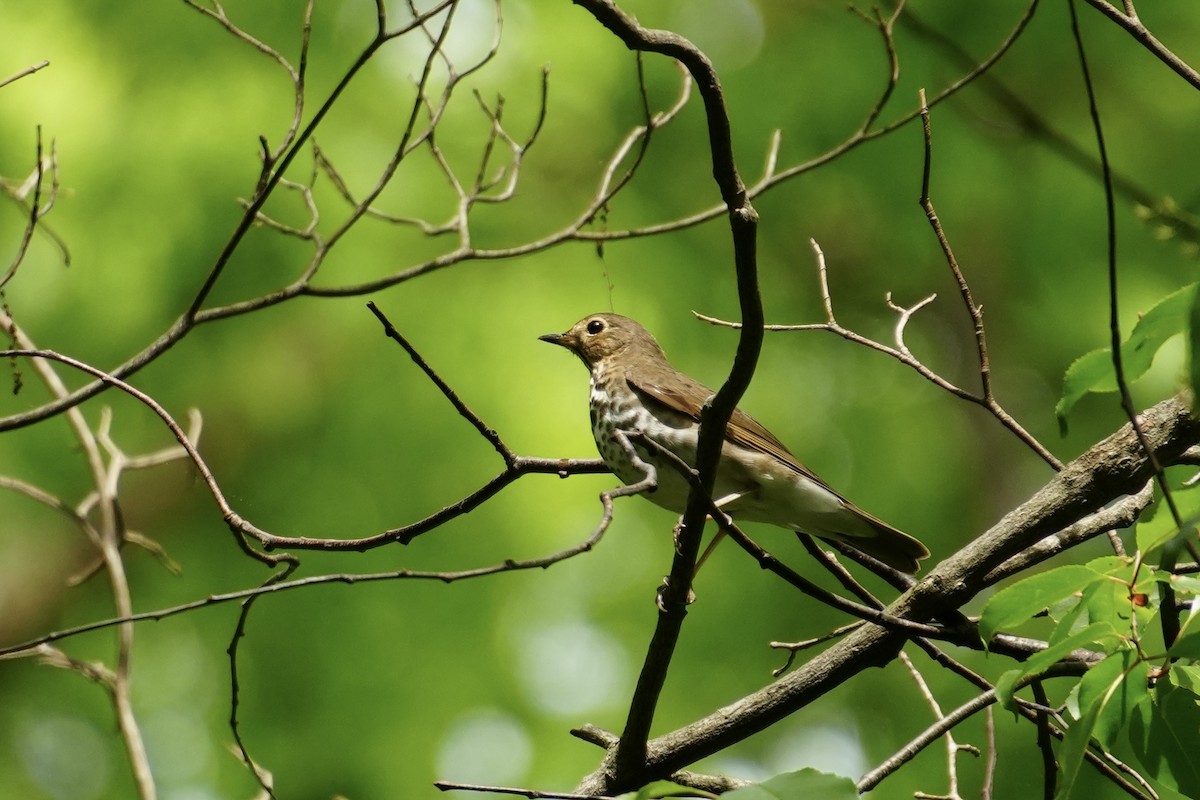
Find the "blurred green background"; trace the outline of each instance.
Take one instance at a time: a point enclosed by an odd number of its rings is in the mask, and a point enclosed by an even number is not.
[[[264,530],[289,535],[359,537],[406,524],[461,498],[503,466],[364,308],[372,298],[466,402],[522,455],[592,458],[583,367],[535,338],[600,309],[634,316],[654,331],[677,366],[716,386],[729,371],[737,334],[693,320],[691,310],[737,319],[729,230],[720,217],[658,237],[562,245],[518,259],[462,263],[362,297],[296,299],[259,312],[201,326],[131,380],[182,421],[193,406],[205,417],[200,448],[236,510]],[[601,755],[566,732],[586,722],[619,731],[656,614],[653,593],[670,564],[672,515],[638,499],[620,501],[613,526],[595,551],[548,569],[451,584],[404,581],[310,588],[260,600],[240,649],[242,735],[284,798],[432,797],[434,779],[569,790]],[[47,224],[70,248],[70,268],[49,238],[39,235],[4,297],[35,343],[110,369],[150,343],[188,306],[231,233],[258,178],[258,136],[277,146],[292,116],[290,86],[280,67],[181,3],[142,3],[119,10],[96,0],[9,0],[0,7],[1,76],[48,58],[50,67],[0,90],[0,174],[19,183],[33,169],[36,125],[57,153],[62,191]],[[1102,190],[1096,176],[1067,162],[977,83],[933,111],[933,200],[986,319],[997,399],[1065,461],[1123,421],[1111,395],[1085,398],[1061,439],[1052,412],[1064,368],[1081,353],[1108,343]],[[771,333],[744,405],[834,486],[946,557],[1039,487],[1051,470],[983,411],[952,397],[886,357],[823,333]],[[760,271],[768,322],[822,322],[810,237],[823,247],[840,322],[889,343],[894,320],[883,296],[905,305],[939,294],[909,325],[906,343],[932,368],[970,391],[979,384],[971,327],[920,206],[922,132],[913,123],[760,196]],[[542,66],[550,69],[548,116],[511,202],[477,208],[470,224],[475,247],[496,249],[536,241],[572,222],[593,194],[606,160],[642,115],[635,58],[579,7],[545,1],[505,2],[501,50],[452,100],[437,140],[464,181],[474,177],[489,124],[468,90],[506,98],[505,123],[519,140],[536,124]],[[782,131],[781,168],[813,158],[852,135],[886,81],[880,34],[838,3],[629,2],[644,24],[678,30],[707,50],[723,77],[743,177],[758,180],[773,130]],[[238,608],[224,605],[136,627],[133,697],[164,799],[251,798],[255,784],[228,748],[229,644]],[[666,733],[762,686],[782,660],[766,643],[815,636],[847,621],[786,588],[729,545],[703,571],[654,730]],[[123,798],[135,792],[104,691],[77,676],[26,661],[0,663],[0,795],[27,798]],[[413,542],[358,554],[305,553],[299,575],[415,569],[455,570],[551,554],[583,540],[597,523],[610,476],[531,476],[474,512]],[[1091,9],[1080,9],[1113,164],[1151,197],[1197,207],[1196,92]],[[696,767],[753,779],[808,765],[857,778],[930,723],[932,714],[899,664],[864,674],[776,727]],[[267,573],[239,551],[194,472],[180,463],[125,475],[121,499],[129,527],[157,540],[183,569],[176,577],[140,548],[125,549],[136,610],[149,610],[257,584]],[[84,536],[53,512],[11,492],[0,494],[0,640],[7,644],[113,613],[105,578],[65,587],[94,557]],[[365,67],[315,136],[358,197],[370,189],[395,147],[412,104],[423,39],[393,41]],[[718,203],[698,98],[654,138],[640,174],[590,230],[616,230],[672,220]],[[1054,129],[1089,153],[1095,149],[1065,4],[1046,3],[992,75]],[[1123,325],[1196,273],[1189,248],[1138,218],[1130,197],[1118,198]],[[364,219],[333,250],[313,284],[332,288],[390,275],[454,247],[411,228]],[[0,470],[77,504],[90,490],[88,470],[62,418],[0,435]],[[317,3],[309,59],[309,115],[371,38],[375,8],[364,1]],[[208,305],[250,298],[296,279],[312,255],[308,244],[259,226],[241,244]],[[994,50],[1022,13],[1018,4],[912,3],[909,10],[979,61]],[[949,51],[902,21],[895,28],[902,78],[881,119],[890,122],[962,74]],[[424,150],[405,162],[377,206],[442,223],[456,208],[447,181]],[[1027,796],[1041,786],[1033,729],[999,712],[997,797]],[[93,425],[111,407],[115,440],[133,455],[171,443],[159,421],[132,399],[109,392],[83,406]],[[295,60],[303,5],[228,2],[231,20]],[[463,65],[483,54],[495,31],[491,4],[464,0],[448,50]],[[944,749],[935,746],[873,793],[887,798],[945,789]],[[1177,3],[1144,20],[1186,59],[1200,61],[1200,15]],[[650,102],[659,110],[674,102],[680,77],[664,58],[645,58]],[[1181,343],[1134,390],[1143,406],[1174,391]],[[751,527],[762,543],[813,578],[825,580],[789,535]],[[74,658],[112,662],[115,634],[107,630],[62,643]],[[25,218],[14,202],[0,210],[0,265],[15,252]],[[36,406],[47,396],[26,364],[24,391],[0,395],[2,415]],[[324,233],[341,224],[348,210],[322,175],[316,184]],[[974,694],[916,655],[946,709]],[[305,224],[299,198],[281,190],[266,208],[279,219]],[[983,766],[962,759],[963,794],[978,794]],[[955,654],[993,678],[1005,664],[970,652]],[[982,720],[971,721],[958,738],[983,746]],[[313,166],[306,150],[288,176],[305,182]]]

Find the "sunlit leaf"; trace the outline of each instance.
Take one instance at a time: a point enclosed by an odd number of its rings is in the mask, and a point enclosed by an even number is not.
[[[1054,800],[1066,800],[1074,795],[1077,774],[1083,759],[1083,754],[1089,744],[1092,732],[1102,709],[1101,705],[1094,705],[1085,711],[1067,730],[1059,747],[1057,760],[1059,768],[1058,787]]]
[[[1184,592],[1200,594],[1200,576],[1191,574],[1177,575],[1165,573],[1165,580],[1169,581],[1170,583],[1177,592]]]
[[[1179,528],[1165,503],[1157,499],[1149,517],[1139,521],[1136,527],[1136,539],[1138,550],[1145,556],[1168,542],[1178,534]],[[1200,517],[1200,487],[1173,491],[1172,495],[1185,527],[1194,526]]]
[[[1174,664],[1169,674],[1169,679],[1177,686],[1200,695],[1200,665],[1190,664],[1192,665]]]
[[[1173,657],[1190,658],[1200,658],[1200,598],[1192,600],[1189,611],[1184,618],[1178,635],[1169,649],[1169,655]]]
[[[1066,565],[1019,581],[998,592],[988,601],[983,610],[980,622],[980,633],[985,642],[989,641],[996,632],[1023,622],[1058,602],[1082,591],[1090,584],[1102,578],[1094,571],[1083,565]]]
[[[821,772],[812,768],[806,768],[798,771],[777,775],[762,782],[737,789],[721,796],[730,800],[796,800],[800,798],[821,798],[821,800],[857,800],[858,794],[854,781],[848,778]]]
[[[1149,667],[1147,662],[1137,660],[1137,653],[1132,650],[1124,650],[1112,655],[1091,669],[1080,681],[1078,700],[1081,709],[1089,709],[1096,704],[1102,705],[1092,736],[1106,748],[1112,747],[1119,734],[1128,725],[1136,705],[1148,700],[1150,690],[1148,681]]]
[[[653,782],[644,786],[635,793],[620,796],[632,800],[655,800],[679,795],[684,792],[695,791],[671,781],[663,780]]]
[[[1149,369],[1157,352],[1168,339],[1188,329],[1189,320],[1194,313],[1196,284],[1189,284],[1164,298],[1142,316],[1121,348],[1122,361],[1126,380],[1133,383]],[[1066,417],[1077,402],[1088,393],[1117,391],[1111,348],[1104,348],[1087,353],[1071,364],[1064,376],[1063,393],[1054,411],[1064,435],[1067,428]]]
[[[1118,641],[1119,637],[1110,623],[1093,623],[1093,624],[1031,656],[1016,668],[1003,673],[996,683],[997,699],[1005,705],[1009,705],[1016,686],[1026,676],[1039,674],[1075,650],[1090,645],[1096,645]]]
[[[1117,609],[1122,605],[1128,609],[1127,594],[1118,582],[1100,579],[1093,582],[1084,588],[1081,595],[1068,612],[1063,615],[1048,639],[1048,643],[1052,645],[1061,641],[1092,624],[1101,623],[1116,630],[1121,621]]]

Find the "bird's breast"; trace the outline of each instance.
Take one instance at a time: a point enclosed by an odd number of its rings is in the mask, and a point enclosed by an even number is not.
[[[612,381],[604,370],[593,371],[589,406],[592,431],[599,453],[611,471],[626,485],[641,481],[646,477],[644,471],[636,465],[616,432],[636,433],[673,453],[690,466],[695,461],[695,421],[688,420],[686,424],[680,419],[663,420],[651,413],[621,378]],[[638,457],[656,469],[657,488],[646,496],[657,504],[680,513],[686,502],[689,487],[684,477],[653,447],[637,441],[630,442]]]

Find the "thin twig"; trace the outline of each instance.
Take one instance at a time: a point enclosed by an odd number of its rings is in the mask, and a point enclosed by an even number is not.
[[[923,88],[920,92],[921,117],[923,126],[924,154],[922,185],[920,204],[925,212],[960,292],[963,303],[973,326],[979,367],[980,389],[977,401],[991,412],[1002,425],[1007,428],[1055,470],[1062,470],[1063,464],[1031,434],[1022,427],[995,399],[991,379],[991,370],[982,307],[975,302],[969,285],[959,265],[930,198],[930,178],[932,166],[932,142],[930,111]]]
[[[904,342],[904,333],[909,322],[915,313],[935,299],[936,295],[930,295],[908,307],[897,305],[888,293],[886,303],[899,316],[894,328],[895,346],[890,346],[846,328],[838,321],[835,313],[824,252],[815,240],[810,239],[810,245],[815,255],[820,295],[826,318],[825,322],[791,325],[774,324],[764,325],[764,331],[826,331],[852,342],[884,354],[907,366],[938,387],[957,397],[985,408],[999,421],[1055,469],[1061,469],[1062,464],[1043,446],[1008,414],[993,396],[973,393],[956,385],[931,369],[911,353]],[[728,321],[693,311],[694,317],[714,325],[740,329],[741,323]],[[990,392],[990,378],[985,385]]]
[[[36,129],[36,145],[35,149],[36,165],[32,178],[33,190],[33,196],[29,211],[29,218],[22,232],[16,253],[8,269],[0,279],[0,290],[13,279],[26,255],[34,233],[43,214],[41,206],[41,195],[45,163],[43,156],[43,149],[41,129],[40,124]]]
[[[989,705],[985,712],[985,721],[986,755],[983,782],[980,793],[981,800],[993,800],[994,784],[998,754],[995,725],[995,711],[993,706]]]
[[[157,621],[203,608],[243,601],[257,597],[330,584],[352,585],[356,584],[407,580],[435,582],[447,584],[510,572],[543,570],[592,550],[602,537],[608,520],[603,520],[587,538],[570,547],[543,557],[519,560],[511,559],[481,567],[448,571],[411,570],[405,569],[374,573],[348,573],[326,574],[262,584],[251,588],[213,594],[200,599],[165,608],[98,620],[54,631],[20,643],[0,647],[0,658],[31,655],[41,646],[111,627],[146,621]]]
[[[18,80],[33,74],[41,70],[50,65],[50,60],[43,60],[23,69],[16,73],[0,80],[0,89]]]
[[[916,792],[913,796],[919,800],[964,800],[959,792],[959,785],[957,765],[957,757],[960,751],[972,751],[978,756],[978,750],[966,745],[961,745],[954,739],[952,728],[946,728],[943,734],[947,750],[947,768],[949,785],[945,795],[935,795],[923,792]],[[939,722],[945,719],[940,705],[928,684],[907,653],[900,651],[899,660],[907,669],[926,703],[931,709]]]
[[[532,800],[610,800],[611,795],[580,794],[579,793],[546,791],[522,788],[452,782],[439,780],[434,782],[434,787],[441,791],[459,791],[517,796],[528,798]]]
[[[24,357],[59,361],[87,373],[125,392],[149,407],[163,422],[186,452],[244,552],[272,566],[295,558],[289,554],[271,555],[262,553],[248,546],[244,537],[254,538],[266,549],[292,548],[331,551],[362,551],[397,541],[405,542],[477,507],[509,484],[526,474],[552,474],[564,477],[574,474],[592,474],[609,472],[601,459],[560,459],[513,456],[510,466],[467,497],[414,523],[374,535],[355,539],[334,539],[280,536],[263,531],[244,519],[232,508],[211,471],[184,431],[165,409],[152,398],[124,381],[80,361],[53,351],[20,349],[0,351],[0,357]]]
[[[181,340],[199,323],[271,305],[301,295],[307,287],[306,281],[294,284],[287,289],[270,293],[250,302],[237,303],[224,307],[220,313],[202,315],[201,310],[242,241],[257,221],[258,215],[292,163],[336,104],[355,77],[385,43],[418,27],[424,20],[435,17],[456,4],[457,0],[440,0],[416,19],[392,31],[380,29],[353,61],[284,154],[266,170],[266,164],[253,196],[186,311],[159,337],[125,362],[104,373],[120,381],[155,360]],[[35,423],[76,405],[113,385],[108,381],[96,380],[57,399],[30,410],[0,419],[0,431],[14,429]],[[380,24],[387,22],[380,0],[377,6]]]
[[[964,720],[995,702],[997,698],[994,689],[989,689],[944,715],[893,755],[861,777],[857,783],[858,792],[863,793],[876,787],[886,778],[935,741],[945,735]],[[1064,665],[1052,671],[1054,677],[1078,677],[1082,671],[1078,666]],[[1017,685],[1022,686],[1034,683],[1040,676],[1028,676]]]

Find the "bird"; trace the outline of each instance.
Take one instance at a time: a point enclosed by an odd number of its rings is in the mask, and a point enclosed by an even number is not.
[[[597,450],[608,467],[626,486],[645,480],[646,472],[635,464],[627,448],[631,443],[639,458],[655,467],[657,485],[646,496],[656,504],[679,514],[684,513],[690,484],[657,448],[663,448],[694,468],[702,406],[715,392],[672,366],[653,334],[633,319],[607,312],[588,315],[564,332],[541,335],[540,340],[563,347],[578,356],[590,372],[590,419]],[[931,555],[922,543],[854,505],[801,463],[769,430],[739,408],[734,411],[726,428],[713,489],[714,502],[735,521],[760,522],[846,544],[901,572],[912,574],[918,570],[920,560]],[[714,541],[698,563],[702,563],[718,539]]]

